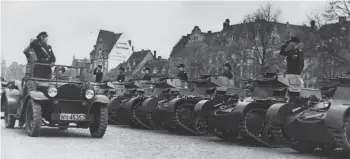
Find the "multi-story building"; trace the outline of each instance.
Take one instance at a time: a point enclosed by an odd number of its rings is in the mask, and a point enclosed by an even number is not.
[[[176,66],[180,63],[185,64],[189,77],[192,78],[198,77],[201,73],[217,73],[221,71],[222,65],[225,62],[229,62],[233,68],[234,76],[255,76],[261,72],[262,66],[267,66],[271,63],[282,63],[277,60],[269,60],[272,59],[279,59],[273,57],[278,57],[279,49],[282,44],[293,36],[299,37],[304,44],[312,38],[316,30],[314,26],[309,27],[305,26],[293,25],[288,23],[269,22],[265,20],[259,20],[250,23],[244,22],[240,24],[230,25],[230,22],[227,18],[223,25],[222,30],[217,32],[202,32],[198,26],[195,26],[190,34],[185,35],[176,43],[171,52],[170,59],[169,73],[171,76],[175,76],[177,72]],[[269,46],[265,48],[254,42],[264,38],[256,34],[256,32],[262,32],[265,26],[270,26],[268,35],[269,41],[266,42]],[[267,56],[263,62],[260,56]],[[265,52],[267,54],[262,55],[261,52]]]
[[[169,66],[169,60],[161,58],[161,56],[159,56],[153,60],[147,61],[143,67],[143,68],[147,68],[146,67],[150,69],[150,73],[152,74],[153,80],[155,80],[159,78],[160,77],[166,77],[168,76]],[[141,72],[142,76],[144,73],[143,69]]]
[[[101,30],[100,30],[96,43],[93,50],[91,51],[90,56],[92,68],[96,68],[98,65],[102,65],[103,69],[103,72],[106,73],[112,69],[113,68],[117,67],[122,62],[127,60],[133,51],[131,44],[131,41],[127,39],[126,35],[122,33],[114,33],[109,31]]]

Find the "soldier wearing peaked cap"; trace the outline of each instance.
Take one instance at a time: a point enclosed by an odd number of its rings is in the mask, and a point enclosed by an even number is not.
[[[181,80],[186,80],[184,81],[188,80],[188,78],[187,74],[184,70],[185,66],[184,64],[179,64],[177,68],[179,69],[179,71],[177,75],[177,77]]]
[[[124,71],[125,73],[125,68],[124,67],[120,67],[119,69],[119,73],[117,77],[117,81],[121,82],[125,82],[125,76]]]
[[[287,62],[287,74],[293,74],[300,75],[304,67],[304,59],[303,52],[299,49],[300,39],[296,37],[293,37],[285,43],[281,48],[280,55],[286,56]]]
[[[97,65],[99,66],[94,69],[95,81],[97,82],[101,82],[103,77],[102,65]]]
[[[144,71],[145,73],[143,77],[143,80],[146,80],[151,81],[151,77],[152,78],[150,74],[150,69],[146,67],[145,69],[144,67]]]
[[[35,53],[37,58],[37,62],[42,63],[50,64],[54,64],[56,61],[56,59],[51,46],[47,44],[48,38],[48,34],[45,32],[41,32],[35,37],[38,39],[33,40],[30,44],[30,48],[34,50]],[[37,77],[46,78],[51,78],[51,75],[52,71],[50,66],[48,66],[36,65],[34,68],[35,72],[38,72],[33,76]]]
[[[231,65],[228,63],[226,63],[222,66],[224,66],[224,71],[222,75],[223,76],[224,76],[230,79],[233,79],[233,75],[231,71],[232,69]]]

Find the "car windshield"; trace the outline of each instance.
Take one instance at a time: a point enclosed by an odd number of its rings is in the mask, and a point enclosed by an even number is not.
[[[50,79],[60,81],[61,81],[82,82],[83,76],[85,73],[85,69],[81,67],[68,66],[62,65],[52,65],[36,63],[33,68],[33,77],[35,78],[46,79]]]

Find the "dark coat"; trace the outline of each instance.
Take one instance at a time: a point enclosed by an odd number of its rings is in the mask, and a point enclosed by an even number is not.
[[[40,39],[35,39],[30,45],[31,48],[35,51],[38,61],[38,62],[45,63],[55,63],[56,61],[56,59],[51,46],[47,44],[41,42]]]
[[[143,80],[146,80],[151,81],[152,76],[150,74],[146,74],[143,76]]]
[[[224,71],[222,75],[223,76],[224,76],[230,79],[233,79],[233,73],[232,75],[231,71]]]
[[[103,77],[103,73],[100,69],[98,72],[97,68],[94,69],[95,81],[97,82],[101,82]]]
[[[188,80],[188,77],[186,72],[184,71],[179,71],[177,75],[177,77],[181,80]]]
[[[117,81],[121,82],[125,82],[125,74],[119,74],[117,77]]]
[[[287,74],[293,74],[300,75],[304,67],[304,57],[303,53],[300,49],[285,51],[285,50],[289,43],[283,45],[279,54],[287,57]],[[293,59],[292,55],[296,55],[298,56],[294,59]]]

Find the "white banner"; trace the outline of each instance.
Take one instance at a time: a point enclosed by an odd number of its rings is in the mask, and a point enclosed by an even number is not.
[[[121,63],[128,60],[128,59],[132,53],[132,48],[129,43],[128,40],[129,40],[125,34],[122,34],[120,38],[118,40],[116,44],[113,48],[110,54],[109,53],[108,62],[108,71],[114,68],[115,68]]]

